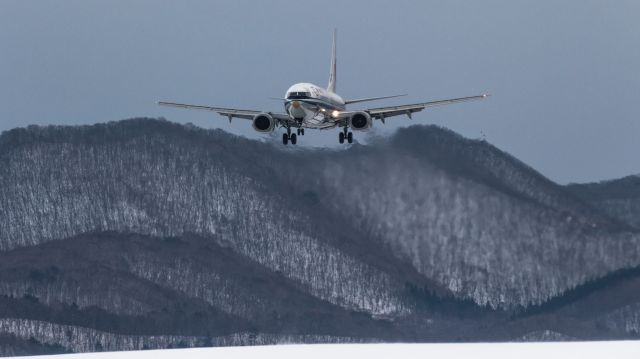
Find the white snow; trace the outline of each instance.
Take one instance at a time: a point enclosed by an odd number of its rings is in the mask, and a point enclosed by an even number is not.
[[[204,358],[275,358],[279,359],[296,358],[314,359],[319,358],[365,358],[369,359],[382,358],[442,358],[453,359],[457,358],[490,359],[512,358],[527,359],[578,358],[582,359],[597,358],[635,359],[640,358],[640,341],[603,341],[599,342],[528,343],[474,344],[357,344],[289,345],[210,348],[180,349],[116,352],[41,356],[30,357],[36,359],[144,359],[187,358],[191,359]]]

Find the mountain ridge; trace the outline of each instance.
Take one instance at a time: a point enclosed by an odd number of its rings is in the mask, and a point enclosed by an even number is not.
[[[623,278],[635,278],[640,262],[640,234],[633,223],[569,186],[559,186],[512,156],[482,141],[469,140],[437,126],[413,126],[370,145],[356,144],[341,150],[290,148],[161,120],[144,118],[86,126],[33,126],[0,133],[0,258],[0,294],[9,299],[9,312],[35,299],[43,308],[64,308],[80,318],[88,316],[87,308],[108,313],[84,324],[99,330],[105,320],[150,315],[142,328],[161,328],[162,334],[215,336],[205,323],[189,326],[149,324],[158,319],[169,322],[184,309],[220,323],[218,335],[250,331],[278,335],[321,335],[391,341],[506,340],[517,338],[500,328],[506,324],[520,334],[550,331],[578,338],[634,335],[618,326],[620,310],[635,311],[633,294],[598,317],[571,311],[596,292],[632,293],[636,281],[616,279],[616,273],[632,273]],[[561,326],[549,314],[558,312],[572,324]],[[92,265],[102,268],[93,277],[88,274]],[[58,265],[44,255],[56,253]],[[68,291],[81,284],[82,292]],[[481,335],[479,328],[492,328]],[[185,303],[182,309],[170,303]],[[116,344],[103,342],[104,349]]]

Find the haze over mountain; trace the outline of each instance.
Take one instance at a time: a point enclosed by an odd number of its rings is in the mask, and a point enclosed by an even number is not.
[[[35,126],[3,132],[0,142],[0,352],[6,354],[296,342],[445,341],[633,338],[640,332],[640,193],[637,176],[600,184],[561,186],[486,142],[466,139],[448,130],[433,126],[412,126],[367,146],[356,144],[344,150],[310,150],[245,139],[217,130],[206,130],[155,119],[134,119],[89,126]]]

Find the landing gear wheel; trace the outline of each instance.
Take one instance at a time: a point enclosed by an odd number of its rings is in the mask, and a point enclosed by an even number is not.
[[[297,142],[297,138],[296,134],[291,134],[290,139],[292,144],[295,145]]]
[[[299,127],[296,131],[298,136],[299,135],[301,134],[301,130]]]
[[[344,133],[342,132],[340,132],[339,135],[339,143],[342,144],[344,143],[345,137]]]
[[[285,132],[283,135],[283,144],[286,145],[288,144],[289,137]]]
[[[305,133],[304,128],[301,128],[300,131],[300,135],[304,136]]]
[[[353,141],[353,133],[351,132],[349,132],[347,136],[347,140],[350,145]]]

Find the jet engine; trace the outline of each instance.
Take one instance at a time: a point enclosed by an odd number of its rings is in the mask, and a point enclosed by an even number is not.
[[[276,122],[270,114],[266,113],[260,113],[253,118],[252,122],[252,126],[256,131],[261,132],[270,132],[274,130],[276,126]]]
[[[350,116],[349,123],[349,127],[357,131],[361,131],[369,129],[372,125],[372,120],[370,115],[366,112],[357,112]]]

